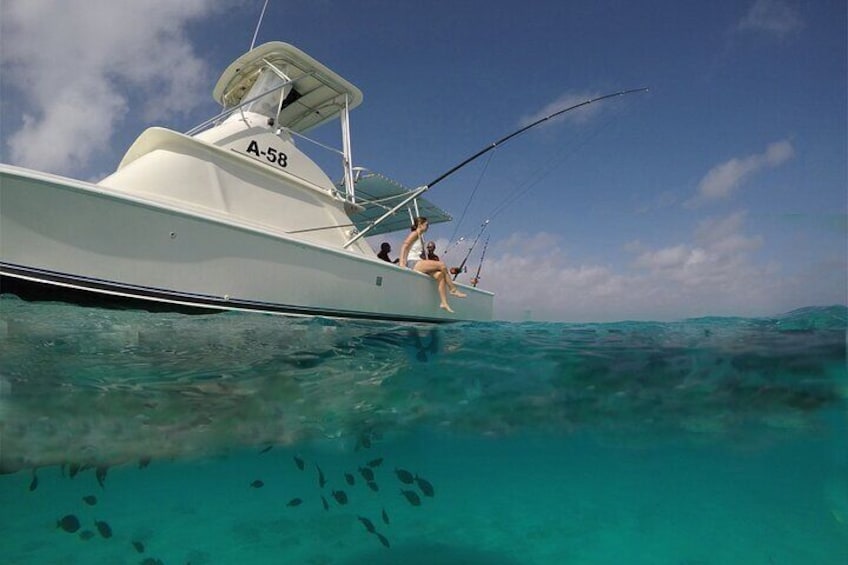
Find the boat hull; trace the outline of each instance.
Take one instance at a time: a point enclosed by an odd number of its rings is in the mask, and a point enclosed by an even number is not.
[[[440,309],[435,282],[431,277],[346,250],[326,247],[234,219],[204,217],[201,213],[100,186],[3,165],[0,172],[0,290],[24,297],[121,306],[196,311],[244,310],[287,314],[421,322],[492,319],[493,294],[464,286],[468,298],[451,300],[455,315]]]

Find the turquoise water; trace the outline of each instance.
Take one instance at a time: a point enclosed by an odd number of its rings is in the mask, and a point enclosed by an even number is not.
[[[194,316],[80,308],[61,304],[30,304],[5,295],[0,301],[0,559],[3,563],[168,564],[240,563],[513,565],[554,564],[841,564],[848,561],[848,376],[846,372],[846,307],[809,308],[766,319],[706,318],[670,323],[563,324],[539,323],[459,324],[434,328],[241,314]]]

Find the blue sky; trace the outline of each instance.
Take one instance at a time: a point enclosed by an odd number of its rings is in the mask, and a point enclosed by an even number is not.
[[[846,303],[846,159],[848,17],[844,0],[649,1],[470,2],[308,1],[270,0],[257,42],[280,40],[294,44],[359,86],[366,97],[352,115],[354,161],[411,186],[427,182],[474,152],[537,117],[571,102],[628,88],[649,87],[651,92],[600,102],[519,136],[436,186],[428,196],[459,218],[467,208],[456,234],[473,240],[483,219],[491,218],[481,286],[495,291],[497,318],[578,321],[681,318],[706,315],[771,316],[802,306]],[[95,181],[113,170],[134,137],[151,124],[185,131],[218,111],[210,92],[220,72],[250,45],[263,0],[222,1],[6,0],[1,4],[0,161]],[[454,231],[454,225],[439,225],[430,231],[443,250]],[[339,147],[336,125],[316,129],[315,137]],[[458,244],[445,259],[459,263],[467,249]],[[482,246],[479,242],[468,263],[476,271]]]

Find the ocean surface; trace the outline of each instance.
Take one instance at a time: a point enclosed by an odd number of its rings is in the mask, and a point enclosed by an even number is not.
[[[56,303],[29,303],[7,295],[0,298],[0,561],[4,564],[337,564],[536,565],[549,564],[720,565],[843,565],[848,562],[848,390],[845,307],[807,308],[768,318],[700,318],[671,323],[468,323],[431,327],[230,313],[196,316],[84,308]]]

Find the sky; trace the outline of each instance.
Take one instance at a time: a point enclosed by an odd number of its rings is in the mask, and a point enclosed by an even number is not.
[[[494,291],[497,319],[596,322],[627,320],[673,320],[704,316],[773,316],[801,307],[847,303],[848,242],[848,9],[844,0],[722,0],[703,2],[671,0],[443,1],[270,0],[255,42],[284,41],[297,46],[360,87],[365,100],[351,115],[354,162],[412,187],[425,184],[484,147],[532,121],[582,100],[643,86],[650,91],[597,102],[536,127],[498,147],[432,188],[427,197],[450,212],[456,221],[432,226],[429,233],[448,265],[457,265],[468,255],[466,280],[480,268],[480,287]],[[184,132],[220,111],[210,93],[224,67],[250,48],[264,0],[4,0],[0,5],[0,161],[95,182],[113,171],[135,137],[153,124]],[[339,127],[334,122],[314,131],[314,138],[340,148]],[[398,252],[404,233],[385,237]]]

